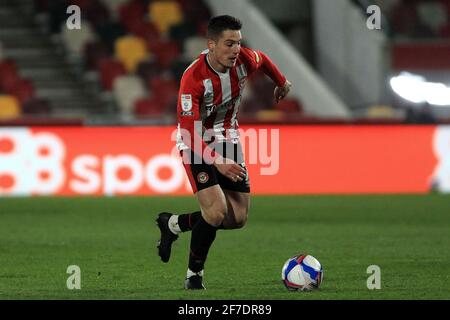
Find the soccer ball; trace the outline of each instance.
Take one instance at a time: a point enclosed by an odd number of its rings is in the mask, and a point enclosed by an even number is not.
[[[286,261],[282,269],[282,280],[287,289],[291,291],[308,291],[318,289],[322,282],[323,276],[323,269],[319,261],[311,255],[300,254],[290,258]]]

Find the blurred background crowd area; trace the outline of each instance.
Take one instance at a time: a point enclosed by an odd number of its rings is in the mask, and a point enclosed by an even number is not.
[[[175,124],[179,81],[185,69],[206,47],[205,35],[209,18],[213,15],[227,13],[237,15],[243,22],[244,45],[265,50],[294,84],[292,95],[278,104],[273,99],[274,85],[263,73],[253,75],[245,92],[240,110],[241,122],[314,123],[329,122],[450,123],[450,0],[335,0],[282,0],[275,2],[266,0],[240,1],[188,0],[0,0],[0,125],[65,124],[115,125],[120,124]],[[374,3],[381,8],[382,30],[368,30],[366,21],[369,15],[365,10]],[[81,8],[81,29],[68,29],[67,21],[75,11],[66,11],[72,4]],[[257,13],[255,22],[246,18],[252,11]]]

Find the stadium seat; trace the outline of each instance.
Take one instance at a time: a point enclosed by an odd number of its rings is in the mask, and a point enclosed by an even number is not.
[[[6,95],[0,95],[0,120],[8,120],[16,118],[20,116],[21,112],[21,108],[18,100],[14,96]]]
[[[253,96],[248,96],[250,97],[244,98],[242,100],[239,108],[239,112],[242,114],[251,114],[255,112],[260,110],[259,106],[256,100]],[[247,91],[249,90],[244,90]]]
[[[204,38],[196,36],[194,37],[187,38],[184,45],[184,50],[183,54],[185,58],[191,61],[195,60],[200,54],[203,51],[207,48],[206,42]]]
[[[135,21],[129,25],[129,31],[133,34],[145,40],[146,41],[156,41],[160,38],[159,32],[155,25],[151,23],[146,21],[137,20]]]
[[[147,58],[148,54],[144,40],[138,37],[132,36],[125,36],[116,40],[115,49],[115,54],[118,59],[123,63],[127,71],[131,73],[134,73],[139,63]]]
[[[150,80],[158,76],[161,72],[162,71],[160,67],[155,60],[152,59],[150,60],[143,61],[138,65],[136,73],[144,82],[145,83],[149,83]]]
[[[391,119],[395,118],[395,112],[393,108],[389,106],[383,105],[374,105],[369,107],[366,114],[368,118],[373,119]]]
[[[181,23],[183,20],[183,14],[180,6],[178,2],[174,1],[154,1],[149,4],[149,16],[152,22],[156,25],[159,30],[161,34],[167,34],[171,26]]]
[[[165,113],[165,107],[161,101],[154,96],[150,97],[148,97],[136,100],[134,108],[134,114],[138,116],[160,115]]]
[[[427,26],[432,29],[436,34],[440,28],[447,24],[448,20],[446,8],[440,3],[436,2],[422,2],[417,5],[418,16],[421,23]]]
[[[33,7],[35,12],[38,13],[43,13],[48,12],[49,8],[49,6],[48,1],[51,1],[49,0],[34,0],[33,3]]]
[[[287,98],[280,101],[274,105],[274,109],[280,111],[287,113],[300,113],[304,110],[303,109],[302,105],[299,103],[297,99]]]
[[[121,24],[117,22],[109,22],[104,25],[98,26],[97,29],[97,33],[102,42],[106,44],[111,52],[114,52],[115,48],[115,43],[118,38],[125,36],[127,32]]]
[[[110,13],[113,18],[118,18],[119,16],[119,8],[127,3],[130,0],[101,0],[103,4],[107,7]]]
[[[111,20],[111,16],[108,9],[101,1],[97,0],[88,0],[84,8],[82,6],[81,9],[84,15],[89,21],[94,28],[96,28],[107,23]],[[80,1],[86,1],[82,0]]]
[[[36,99],[36,98],[29,101],[22,105],[23,110],[23,114],[40,115],[46,115],[51,113],[51,108],[48,101],[44,99]]]
[[[152,54],[154,54],[159,64],[163,68],[169,68],[173,62],[179,58],[181,54],[178,46],[177,42],[168,40],[169,41],[155,41],[147,42],[149,50]]]
[[[18,74],[16,63],[12,60],[11,59],[7,59],[0,62],[0,91],[6,91],[10,89],[11,89],[15,82],[20,78]]]
[[[448,23],[442,27],[439,32],[439,35],[442,37],[450,39],[450,23]]]
[[[176,80],[172,78],[166,78],[158,77],[152,79],[148,84],[149,90],[155,98],[157,100],[165,107],[173,106],[176,103],[178,95],[178,84]],[[172,111],[176,111],[174,108]]]
[[[260,109],[272,109],[273,104],[274,102],[274,98],[273,94],[275,86],[273,82],[263,73],[260,71],[256,71],[253,76],[249,79],[248,84],[251,89],[255,94],[255,99]]]
[[[169,38],[177,42],[180,47],[180,48],[184,48],[184,44],[185,40],[191,37],[197,36],[197,27],[195,23],[189,21],[185,21],[185,22],[171,26],[169,30]]]
[[[10,89],[5,92],[9,94],[13,95],[17,98],[22,105],[27,102],[33,99],[35,90],[33,85],[31,81],[26,79],[18,79]]]
[[[144,85],[142,81],[139,77],[132,75],[125,75],[117,78],[113,85],[114,91],[114,96],[116,100],[120,110],[124,114],[132,114],[134,111],[134,104],[136,100],[145,97],[147,93],[145,89]]]
[[[108,91],[112,90],[115,79],[118,77],[126,74],[125,68],[121,62],[117,60],[110,58],[100,59],[97,68],[100,74],[100,78],[103,89]]]
[[[187,69],[192,62],[192,60],[182,59],[181,59],[173,62],[170,68],[170,70],[173,76],[177,83],[179,83],[185,70]]]
[[[204,21],[201,21],[197,23],[197,35],[205,38],[207,35],[208,24],[208,20]]]
[[[87,70],[91,70],[95,69],[98,63],[101,59],[110,57],[111,56],[111,52],[108,47],[107,45],[102,42],[98,41],[94,41],[96,42],[90,42],[85,45],[84,52],[83,57],[84,55],[85,66]]]
[[[132,0],[120,6],[118,10],[119,12],[119,17],[120,23],[124,26],[126,30],[130,32],[131,25],[137,21],[143,21],[146,13],[146,4],[142,1],[136,0]]]
[[[417,13],[416,6],[412,3],[401,2],[399,5],[394,8],[391,19],[392,25],[393,30],[395,34],[399,36],[403,35],[406,36],[411,35],[414,29],[418,22],[418,17]]]
[[[282,121],[287,118],[284,112],[276,110],[262,110],[257,112],[256,113],[256,118],[261,121],[278,121],[276,122]]]
[[[55,1],[49,0],[47,4],[48,6],[48,15],[49,13],[48,25],[49,31],[53,34],[58,34],[61,32],[61,28],[65,30],[66,22],[68,16],[66,12],[67,8],[67,4],[63,1]]]
[[[0,62],[0,77],[2,74],[9,73],[17,73],[17,66],[14,60],[10,59],[6,59],[1,61]]]
[[[95,35],[93,31],[89,22],[83,19],[81,26],[81,30],[76,29],[72,30],[66,28],[65,23],[62,27],[62,33],[61,35],[64,46],[68,53],[76,56],[81,57],[83,52],[84,46],[89,42],[95,40]]]
[[[196,24],[204,22],[208,22],[211,16],[211,13],[209,7],[205,5],[205,1],[201,0],[176,0],[180,3],[183,12],[186,18],[196,23]]]

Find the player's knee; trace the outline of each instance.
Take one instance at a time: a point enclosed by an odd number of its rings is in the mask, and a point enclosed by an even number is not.
[[[239,215],[236,218],[235,224],[235,228],[238,229],[242,228],[246,225],[248,218],[248,216],[246,212],[245,214]]]
[[[215,226],[220,226],[224,220],[226,215],[227,210],[227,206],[226,203],[224,203],[218,202],[211,207],[204,211],[207,217],[207,222]]]
[[[236,221],[236,229],[240,229],[244,227],[247,223],[247,217],[242,218],[238,219]]]
[[[209,216],[211,224],[217,227],[221,225],[224,220],[225,216],[225,211],[221,210],[216,210],[212,212],[211,213]]]

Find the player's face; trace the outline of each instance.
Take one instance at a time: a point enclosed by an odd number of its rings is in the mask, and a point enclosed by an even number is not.
[[[210,40],[208,44],[212,57],[216,65],[223,71],[234,66],[237,60],[240,51],[242,38],[240,30],[225,30],[217,40]]]

